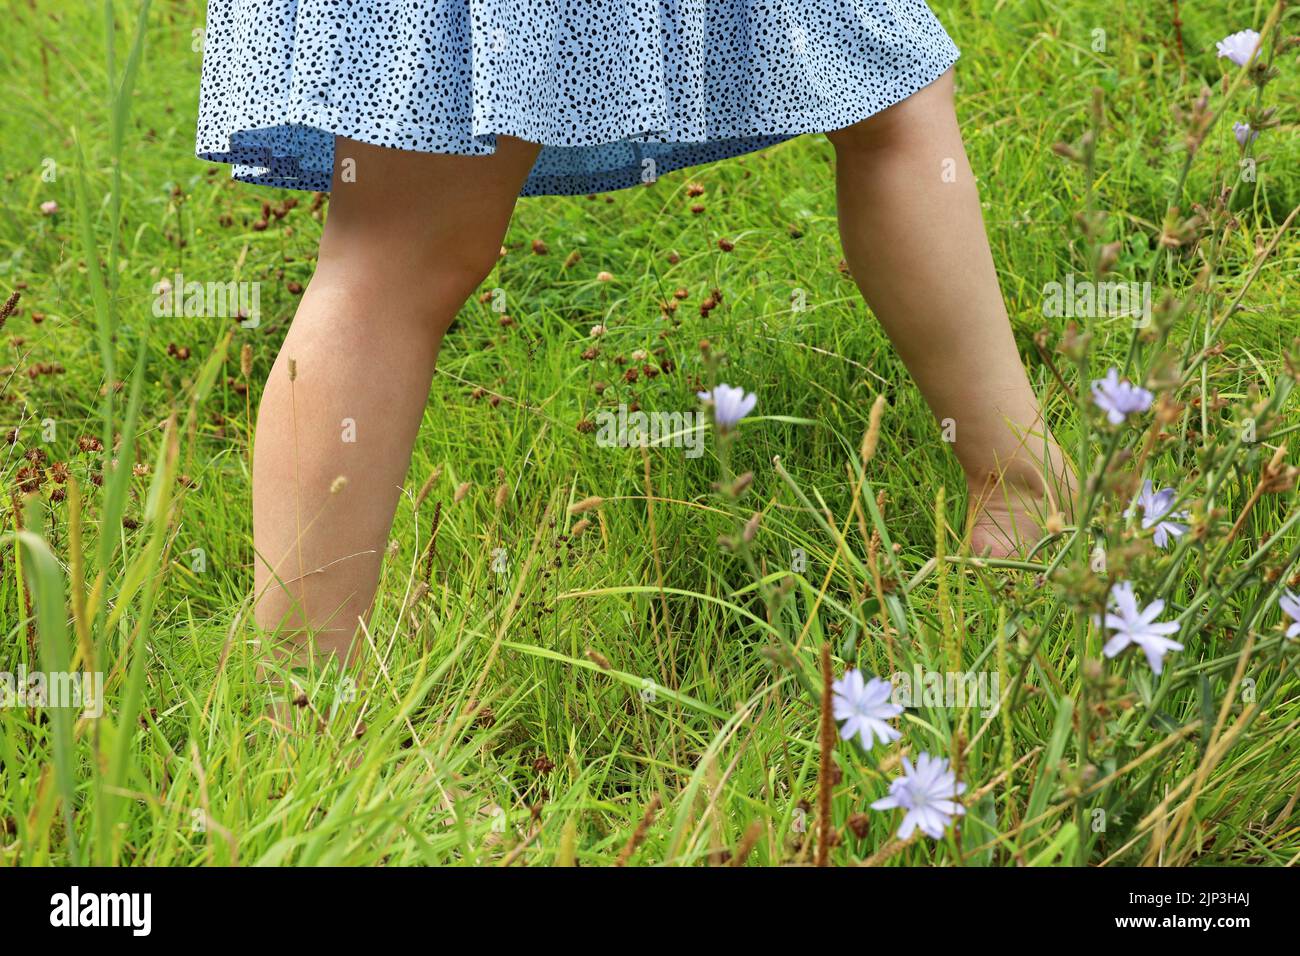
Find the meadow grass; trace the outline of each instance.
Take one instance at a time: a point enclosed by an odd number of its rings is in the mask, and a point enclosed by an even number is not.
[[[263,646],[252,625],[249,463],[257,396],[311,270],[327,202],[242,185],[192,156],[204,5],[188,0],[96,4],[7,2],[1,142],[0,293],[22,293],[4,326],[0,670],[103,670],[107,712],[90,720],[67,708],[0,707],[0,860],[13,864],[907,864],[972,865],[1294,863],[1300,859],[1300,683],[1277,598],[1295,580],[1300,518],[1285,446],[1300,420],[1288,395],[1297,374],[1297,174],[1295,13],[1266,4],[1184,4],[1180,30],[1162,3],[939,2],[933,6],[960,46],[958,107],[1014,329],[1053,430],[1087,479],[1084,504],[1023,561],[978,562],[963,551],[964,483],[947,443],[842,265],[835,224],[832,149],[819,135],[605,196],[521,200],[498,266],[446,339],[360,662],[348,673],[328,665],[286,675],[294,706],[268,709]],[[997,679],[999,707],[982,710],[921,701],[900,719],[901,741],[869,750],[818,736],[823,648],[833,670],[970,672]],[[756,392],[759,406],[728,441],[710,431],[700,458],[675,447],[599,447],[593,428],[601,409],[695,410],[695,392],[721,380]],[[966,814],[940,839],[897,840],[899,813],[871,811],[908,755],[946,755],[966,787]],[[1145,602],[1162,597],[1185,645],[1156,677],[1136,649],[1106,660],[1094,615],[1114,581],[1131,579]],[[1115,279],[1154,283],[1155,320],[1044,318],[1044,286],[1110,268]],[[178,272],[201,281],[261,282],[261,321],[154,317],[155,285]],[[1163,552],[1126,512],[1142,477],[1176,489],[1192,530]],[[1156,409],[1116,428],[1088,402],[1088,384],[1113,364],[1158,394]],[[1269,23],[1264,54],[1279,72],[1265,87],[1215,55],[1216,39]],[[1245,158],[1230,126],[1254,104],[1279,111]],[[861,452],[872,406],[885,398],[873,454]],[[382,301],[356,321],[384,322]]]

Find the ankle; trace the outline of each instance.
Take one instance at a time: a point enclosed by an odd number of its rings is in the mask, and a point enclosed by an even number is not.
[[[1068,515],[1072,513],[1076,482],[1073,470],[1056,445],[1051,443],[1044,455],[1022,455],[1012,460],[994,465],[962,466],[972,503],[999,503],[1009,498],[1022,503],[1032,501],[1044,503],[1049,511]]]
[[[1048,488],[1046,470],[1042,465],[1026,460],[1018,460],[997,465],[962,467],[968,489],[972,493],[985,493],[998,489],[1014,488],[1022,491],[1041,494]]]

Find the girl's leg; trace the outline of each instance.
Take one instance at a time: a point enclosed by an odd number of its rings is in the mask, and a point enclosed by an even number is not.
[[[1000,291],[982,219],[977,188],[965,154],[953,105],[953,80],[951,70],[934,83],[874,117],[828,135],[836,150],[839,223],[846,259],[862,293],[881,322],[938,420],[951,419],[955,427],[954,449],[965,474],[972,502],[972,551],[1003,556],[1040,537],[1034,516],[1068,506],[1072,478],[1042,419],[1039,405],[1020,361]]]
[[[495,264],[516,198],[536,156],[537,146],[501,136],[494,156],[470,157],[413,153],[337,139],[333,190],[316,269],[271,372],[259,408],[253,468],[253,510],[258,624],[267,631],[284,630],[303,647],[305,630],[323,652],[344,654],[370,607],[395,510],[425,406],[441,338],[462,305]],[[355,178],[339,174],[346,161]]]

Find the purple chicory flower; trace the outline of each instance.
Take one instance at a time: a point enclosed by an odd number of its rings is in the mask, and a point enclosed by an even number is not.
[[[1233,127],[1234,135],[1239,145],[1243,147],[1258,138],[1260,132],[1252,130],[1248,123],[1240,122],[1234,122]]]
[[[902,807],[907,811],[897,834],[899,839],[907,840],[917,827],[933,839],[940,839],[952,818],[965,813],[964,807],[955,799],[966,790],[965,784],[957,782],[946,758],[934,757],[922,751],[918,756],[915,768],[905,756],[902,761],[904,775],[891,782],[888,795],[872,803],[871,808],[880,811]]]
[[[1288,590],[1281,595],[1278,600],[1279,606],[1292,621],[1286,632],[1286,638],[1294,638],[1300,634],[1300,598]]]
[[[713,405],[715,422],[721,430],[729,430],[754,409],[757,399],[753,393],[746,393],[743,388],[731,386],[721,382],[710,392],[697,392],[698,397],[702,400],[711,401]]]
[[[1132,516],[1135,507],[1142,512],[1141,527],[1145,530],[1155,529],[1153,540],[1156,546],[1163,549],[1170,543],[1171,536],[1175,538],[1186,534],[1188,526],[1172,519],[1187,519],[1187,512],[1170,512],[1176,493],[1176,489],[1168,488],[1156,491],[1150,479],[1144,481],[1135,505],[1125,512],[1126,517]]]
[[[1259,33],[1250,29],[1246,29],[1233,34],[1217,42],[1216,46],[1218,58],[1227,58],[1237,66],[1245,66],[1251,59],[1260,37]]]
[[[1161,675],[1164,655],[1170,651],[1181,651],[1183,645],[1165,636],[1177,632],[1181,626],[1176,622],[1158,622],[1154,619],[1166,608],[1163,599],[1157,599],[1143,609],[1139,609],[1132,582],[1122,581],[1112,586],[1109,606],[1104,618],[1104,627],[1115,632],[1103,647],[1103,654],[1109,658],[1114,658],[1131,644],[1135,644],[1142,649],[1153,672]]]
[[[834,719],[844,722],[840,730],[841,739],[849,740],[857,733],[864,749],[870,751],[877,739],[883,744],[899,739],[900,733],[886,722],[904,711],[902,707],[891,702],[892,684],[876,676],[865,682],[861,671],[850,668],[843,677],[832,684],[833,695],[832,702]]]
[[[1122,424],[1129,414],[1145,411],[1150,408],[1154,397],[1152,393],[1125,380],[1120,380],[1118,369],[1112,366],[1108,371],[1105,378],[1093,381],[1091,386],[1094,403],[1106,413],[1109,421],[1115,425]]]

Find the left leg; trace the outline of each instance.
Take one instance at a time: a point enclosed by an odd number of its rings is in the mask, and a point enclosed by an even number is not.
[[[537,154],[537,145],[502,136],[491,156],[465,156],[405,151],[338,138],[335,159],[355,158],[359,175],[346,183],[336,176],[315,273],[301,301],[265,389],[259,409],[253,466],[256,620],[262,629],[286,639],[295,664],[305,660],[312,647],[344,659],[359,652],[358,623],[368,617],[393,519],[425,409],[441,339],[464,302],[494,267],[516,199]],[[335,484],[339,476],[351,479],[350,488]]]
[[[1043,420],[1041,410],[1023,368],[1008,321],[982,219],[977,188],[965,154],[953,106],[951,70],[935,82],[892,107],[853,126],[827,134],[836,149],[839,225],[846,259],[859,288],[887,332],[937,418],[954,420],[956,435],[954,450],[965,474],[972,500],[972,552],[1003,556],[1040,537],[1036,515],[1069,506],[1071,475]]]

